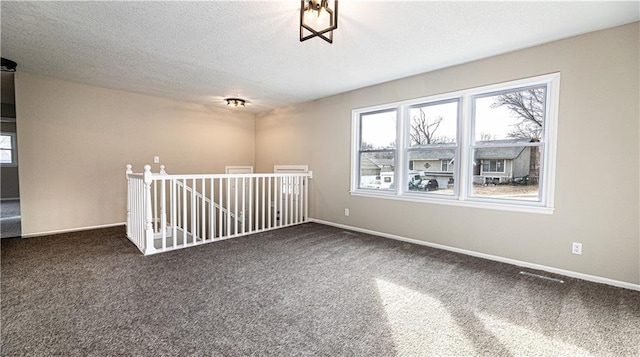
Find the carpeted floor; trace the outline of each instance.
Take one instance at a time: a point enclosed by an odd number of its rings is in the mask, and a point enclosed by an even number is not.
[[[124,237],[124,227],[27,239],[2,239],[1,268],[2,356],[188,356],[468,356],[640,356],[640,292],[563,277],[564,284],[522,275],[518,267],[316,224],[307,224],[172,252],[145,257]]]
[[[21,223],[20,200],[7,200],[5,201],[0,201],[0,238],[4,238],[17,237],[21,236]]]

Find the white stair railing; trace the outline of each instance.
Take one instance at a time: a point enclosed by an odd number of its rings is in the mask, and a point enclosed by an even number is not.
[[[128,184],[127,213],[127,237],[146,255],[167,251],[303,223],[308,221],[308,180],[312,177],[312,173],[222,174],[206,175],[167,175],[162,165],[159,174],[151,173],[149,164],[145,166],[142,174],[133,173],[131,165],[127,165],[126,175]]]

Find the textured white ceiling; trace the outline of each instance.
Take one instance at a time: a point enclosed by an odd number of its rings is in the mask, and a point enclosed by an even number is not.
[[[334,34],[333,45],[318,38],[299,43],[299,0],[284,1],[136,2],[1,2],[1,56],[17,61],[19,70],[104,87],[210,105],[223,106],[222,97],[246,97],[251,104],[243,110],[258,112],[311,100],[394,79],[463,63],[567,37],[640,20],[640,2],[474,2],[340,1],[339,27]]]

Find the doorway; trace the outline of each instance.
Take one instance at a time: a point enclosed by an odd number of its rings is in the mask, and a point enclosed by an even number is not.
[[[21,217],[18,164],[17,128],[16,121],[14,72],[0,72],[1,78],[1,108],[0,131],[0,238],[21,237]]]

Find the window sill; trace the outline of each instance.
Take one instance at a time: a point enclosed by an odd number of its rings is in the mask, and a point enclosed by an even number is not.
[[[445,205],[463,207],[486,209],[505,211],[541,214],[550,215],[554,214],[555,208],[551,207],[513,203],[505,203],[490,201],[486,201],[479,199],[461,200],[454,197],[420,197],[408,194],[399,195],[395,192],[386,192],[357,190],[349,192],[352,196],[395,200],[402,201]]]

